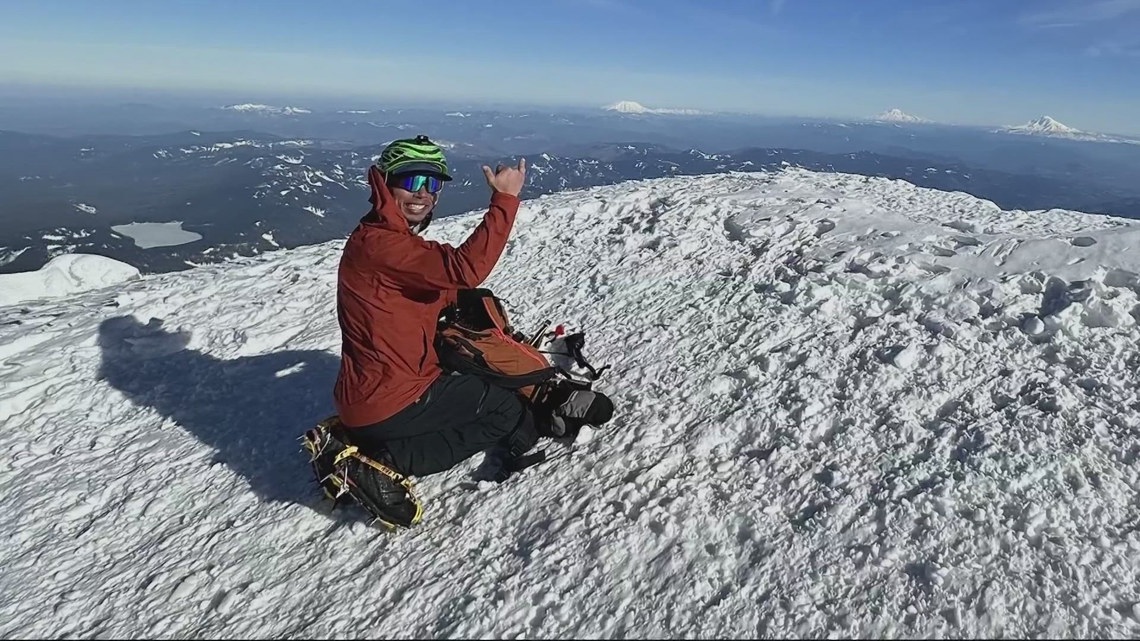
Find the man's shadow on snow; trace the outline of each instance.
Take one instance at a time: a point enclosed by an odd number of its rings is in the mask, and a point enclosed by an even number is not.
[[[242,477],[261,500],[288,502],[311,506],[321,497],[299,439],[304,431],[336,410],[331,409],[331,394],[339,366],[339,358],[328,352],[316,350],[280,352],[225,361],[187,348],[190,334],[167,332],[157,318],[144,325],[132,316],[111,318],[100,324],[98,339],[102,354],[100,377],[139,406],[152,408],[215,450],[217,459]]]

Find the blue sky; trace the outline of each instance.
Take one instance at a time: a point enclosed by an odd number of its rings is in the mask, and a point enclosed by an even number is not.
[[[0,82],[229,91],[234,96],[354,97],[357,101],[391,99],[597,106],[625,99],[657,107],[682,107],[782,115],[862,117],[893,107],[935,120],[968,124],[1017,124],[1045,114],[1082,129],[1140,134],[1140,0],[523,0],[404,2],[389,0],[0,0]]]

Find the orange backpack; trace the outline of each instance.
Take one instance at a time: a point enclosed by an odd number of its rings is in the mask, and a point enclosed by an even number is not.
[[[560,371],[546,357],[537,346],[543,335],[541,330],[529,339],[512,327],[501,300],[486,289],[459,290],[456,304],[444,310],[437,333],[435,344],[441,367],[445,372],[477,375],[499,386],[515,390],[527,400],[533,402],[539,399],[547,383],[559,375]]]

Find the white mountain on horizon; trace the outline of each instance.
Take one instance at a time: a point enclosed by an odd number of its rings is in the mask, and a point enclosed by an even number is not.
[[[1045,135],[1061,135],[1063,136],[1087,133],[1077,129],[1066,125],[1047,115],[1045,115],[1022,125],[1007,127],[1006,131],[1012,133],[1036,134]]]
[[[693,109],[651,108],[647,107],[635,101],[623,100],[603,107],[606,111],[612,111],[624,114],[641,115],[655,114],[666,115],[707,115],[711,112]]]
[[[1084,141],[1140,144],[1140,139],[1131,138],[1084,131],[1064,124],[1047,115],[1045,115],[1021,125],[1004,127],[994,130],[995,133],[1001,133],[1059,138]]]
[[[8,440],[0,474],[0,594],[0,633],[6,638],[376,638],[756,638],[1135,637],[1140,629],[1140,444],[1140,397],[1134,384],[1140,340],[1140,222],[1068,211],[1010,211],[964,193],[919,188],[905,181],[789,168],[777,173],[733,173],[636,181],[527,199],[488,287],[507,300],[512,321],[528,335],[546,321],[586,332],[585,354],[593,364],[612,366],[595,385],[615,399],[615,419],[571,444],[542,442],[551,458],[498,486],[470,479],[482,458],[416,481],[426,516],[414,530],[390,535],[368,526],[358,508],[328,512],[297,438],[329,413],[341,345],[334,298],[341,240],[153,276],[106,268],[101,286],[46,299],[33,282],[24,299],[0,307],[0,423]],[[458,245],[482,218],[479,210],[433,223],[427,239]],[[13,291],[15,280],[0,274],[0,291]]]
[[[885,122],[901,123],[922,124],[932,123],[932,121],[916,116],[907,113],[897,108],[893,108],[876,115],[874,120]]]
[[[252,113],[270,115],[295,115],[312,114],[311,110],[305,108],[289,106],[281,107],[256,103],[231,104],[221,108],[224,110],[246,113]]]

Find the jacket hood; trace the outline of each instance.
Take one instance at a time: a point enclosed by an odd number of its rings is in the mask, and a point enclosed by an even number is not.
[[[383,173],[375,165],[371,165],[368,171],[368,180],[371,190],[369,201],[372,205],[372,209],[366,219],[375,221],[390,229],[400,231],[407,231],[418,234],[427,228],[431,221],[434,213],[434,206],[425,219],[414,230],[402,214],[385,181]]]

